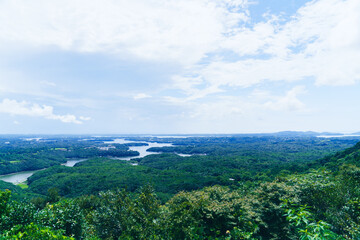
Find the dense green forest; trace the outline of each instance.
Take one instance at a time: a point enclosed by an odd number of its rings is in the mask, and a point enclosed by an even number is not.
[[[108,158],[121,153],[133,156],[128,146],[145,145],[140,143],[114,144],[115,148],[100,150],[108,145],[103,143],[113,139],[97,138],[88,141],[80,141],[84,137],[59,138],[55,141],[25,141],[18,138],[2,140],[0,147],[2,154],[21,154],[25,156],[39,156],[45,163],[51,155],[61,159],[52,167],[34,174],[28,180],[26,189],[0,181],[0,239],[360,239],[360,144],[356,138],[319,138],[312,136],[213,136],[170,139],[132,136],[126,139],[147,142],[173,142],[173,147],[149,149],[163,153],[150,155],[130,161],[121,161]],[[91,159],[70,167],[60,166],[63,161],[76,155]],[[4,157],[4,162],[19,161]],[[176,154],[193,154],[185,157]]]

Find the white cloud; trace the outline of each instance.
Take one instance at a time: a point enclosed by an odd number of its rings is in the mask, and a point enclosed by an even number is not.
[[[47,119],[59,120],[65,123],[69,123],[82,124],[82,121],[89,120],[88,118],[80,117],[79,120],[76,116],[68,114],[64,115],[58,115],[54,114],[52,106],[33,104],[25,101],[19,102],[15,100],[4,99],[0,104],[0,113],[5,113],[13,115],[19,115],[37,117],[43,117]]]
[[[87,117],[81,116],[78,118],[83,121],[90,121],[91,119],[91,117]]]
[[[224,86],[245,88],[268,81],[284,81],[291,82],[298,81],[311,77],[317,85],[327,85],[338,86],[356,84],[360,79],[360,22],[360,0],[319,0],[310,2],[298,10],[297,14],[286,22],[280,21],[275,17],[268,21],[256,23],[252,28],[247,27],[235,28],[233,33],[228,36],[219,47],[237,54],[238,58],[218,57],[189,69],[184,75],[189,77],[184,78],[183,85],[175,81],[173,86],[178,86],[183,90],[191,93],[191,89],[199,90],[199,81],[207,88],[211,86],[218,89]],[[181,79],[183,75],[180,75],[173,79]]]
[[[41,85],[42,84],[46,86],[52,87],[56,87],[56,83],[48,81],[41,81]]]
[[[25,44],[33,47],[50,46],[56,46],[66,50],[71,50],[83,52],[98,52],[115,53],[119,56],[124,55],[136,56],[142,59],[173,61],[185,64],[195,63],[205,56],[208,52],[214,51],[222,40],[223,35],[231,31],[238,23],[247,19],[247,15],[245,11],[246,0],[181,0],[138,0],[134,1],[102,0],[55,0],[51,1],[39,0],[30,1],[22,0],[2,0],[0,6],[0,41],[8,43]]]
[[[242,116],[246,113],[249,113],[249,111],[254,105],[248,102],[243,101],[241,98],[235,97],[223,97],[211,102],[191,104],[189,108],[191,109],[189,117],[194,119],[215,120],[220,121],[229,118],[236,118]]]
[[[356,0],[325,0],[311,1],[299,10],[293,17],[286,21],[277,16],[271,16],[269,20],[256,23],[252,27],[242,24],[250,20],[246,0],[187,0],[179,1],[173,0],[161,1],[147,0],[125,1],[105,0],[53,1],[35,0],[30,2],[23,0],[5,0],[0,2],[0,22],[5,24],[0,24],[0,44],[10,47],[10,43],[28,45],[32,47],[56,46],[66,50],[85,52],[103,52],[125,57],[131,56],[149,60],[174,61],[186,65],[187,72],[173,77],[174,83],[173,88],[181,89],[194,99],[221,91],[221,86],[240,87],[248,87],[266,81],[298,81],[308,77],[313,77],[317,85],[347,85],[356,83],[360,77],[360,68],[357,63],[360,59],[360,2]],[[230,51],[239,56],[228,59],[223,51]],[[52,82],[42,83],[54,86]]]
[[[286,22],[281,21],[277,16],[273,16],[270,20],[259,22],[250,27],[243,25],[249,18],[246,8],[247,1],[219,0],[182,0],[155,1],[149,0],[125,1],[105,0],[53,1],[35,0],[30,2],[23,0],[5,0],[0,2],[0,22],[5,24],[0,24],[0,41],[5,46],[9,46],[11,42],[33,46],[56,46],[66,50],[85,52],[99,52],[114,53],[120,56],[134,56],[143,59],[173,61],[184,64],[189,67],[186,76],[193,76],[206,84],[219,86],[224,85],[246,87],[267,80],[295,81],[312,75],[319,85],[339,85],[354,84],[360,77],[360,68],[356,63],[360,61],[360,2],[356,0],[325,0],[311,1],[299,10],[295,16]],[[210,54],[215,53],[221,56],[223,50],[231,51],[244,59],[238,60],[212,58],[208,64],[201,64],[194,66]],[[196,88],[195,84],[187,84],[180,89]],[[263,54],[269,54],[264,60]]]
[[[228,49],[236,53],[241,56],[246,55],[251,55],[258,54],[260,49],[267,45],[269,43],[269,39],[275,34],[275,26],[273,26],[272,21],[267,22],[261,22],[255,25],[252,29],[246,28],[237,29],[234,34],[229,37],[222,43],[221,47]]]
[[[262,115],[262,113],[272,111],[280,111],[285,113],[294,112],[307,112],[308,110],[307,106],[299,99],[299,96],[307,92],[305,86],[296,86],[279,96],[267,91],[255,89],[252,93],[247,96],[223,96],[207,97],[206,100],[202,99],[181,98],[167,97],[165,99],[168,103],[178,107],[178,108],[183,110],[179,117],[186,119],[193,119],[207,121],[205,120],[227,121],[231,119],[235,122],[236,118],[239,122],[242,118],[250,118],[258,115]]]
[[[135,94],[133,97],[134,100],[138,100],[147,98],[151,98],[151,96],[147,94],[143,93],[138,93],[140,94]]]
[[[274,97],[273,96],[274,100],[266,102],[264,105],[265,107],[273,110],[290,111],[300,111],[305,110],[305,104],[301,102],[298,98],[298,95],[306,93],[305,87],[303,86],[297,86],[287,92],[285,96],[279,97]]]

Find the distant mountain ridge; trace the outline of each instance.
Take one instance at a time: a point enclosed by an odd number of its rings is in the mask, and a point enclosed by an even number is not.
[[[325,132],[324,132],[304,131],[279,131],[281,132],[267,133],[261,133],[239,134],[235,134],[233,135],[240,136],[270,136],[289,137],[308,137],[327,136],[341,136],[345,134],[341,133]],[[357,135],[354,133],[352,134],[348,134],[351,135]]]

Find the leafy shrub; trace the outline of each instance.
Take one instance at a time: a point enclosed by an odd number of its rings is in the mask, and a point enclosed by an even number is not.
[[[46,227],[42,227],[32,223],[28,225],[18,225],[14,227],[9,231],[5,232],[2,236],[0,234],[0,239],[12,240],[16,240],[20,239],[25,240],[36,240],[34,239],[43,240],[74,240],[74,238],[68,237],[63,235],[63,231],[58,231],[50,229],[52,228]]]

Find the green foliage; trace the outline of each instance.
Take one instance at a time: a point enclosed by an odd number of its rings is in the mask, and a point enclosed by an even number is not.
[[[8,190],[4,191],[0,191],[0,217],[2,218],[3,215],[7,213],[8,209],[8,208],[7,204],[10,198],[11,194],[12,193]]]
[[[278,180],[271,182],[263,183],[253,191],[246,196],[247,210],[248,214],[250,215],[254,222],[258,224],[259,230],[256,236],[258,237],[262,237],[265,239],[288,239],[288,224],[284,215],[281,207],[282,203],[281,199],[285,198],[289,198],[295,201],[297,200],[298,190],[296,187],[287,184],[283,181],[278,179]]]
[[[45,207],[47,203],[46,199],[42,197],[35,197],[31,199],[30,202],[34,205],[36,209],[41,209],[45,208]]]
[[[1,219],[0,228],[9,230],[10,229],[14,226],[19,225],[25,225],[29,224],[34,221],[34,218],[37,211],[34,205],[30,203],[22,202],[15,202],[13,201],[7,204],[7,210],[5,215],[4,213]]]
[[[356,201],[360,198],[359,183],[359,177],[360,169],[351,165],[344,165],[340,167],[341,171],[335,173],[322,169],[316,171],[312,171],[308,174],[294,175],[288,178],[289,182],[288,184],[295,185],[300,191],[298,196],[300,204],[311,206],[314,218],[318,220],[324,220],[332,225],[332,229],[336,232],[351,239],[355,239],[359,237],[358,230],[360,212],[356,210]]]
[[[100,193],[100,205],[92,214],[91,221],[95,228],[96,233],[100,238],[113,239],[162,239],[158,237],[161,227],[159,220],[159,203],[155,196],[152,188],[146,185],[141,191],[139,195],[135,199],[131,198],[127,192],[123,191],[119,191],[111,192],[111,191]]]
[[[48,191],[47,198],[47,202],[52,203],[54,203],[60,200],[59,192],[57,188],[49,188]]]
[[[53,240],[57,239],[62,240],[74,240],[74,238],[68,237],[63,235],[61,231],[52,230],[51,228],[47,227],[42,227],[31,223],[31,224],[23,226],[24,225],[18,225],[13,227],[10,231],[6,231],[2,236],[0,234],[0,239],[15,240],[21,239],[22,240]]]
[[[345,239],[330,230],[331,229],[331,225],[321,220],[316,222],[313,217],[313,215],[310,211],[310,207],[306,205],[302,205],[294,204],[288,200],[284,200],[283,206],[286,218],[289,221],[291,230],[293,231],[296,238],[303,240],[328,240]]]
[[[47,226],[57,230],[64,230],[65,235],[73,237],[80,239],[84,234],[83,230],[85,222],[84,217],[80,208],[73,200],[64,199],[54,204],[49,204],[42,210],[38,212],[35,217],[37,223],[42,226]]]
[[[0,180],[0,192],[1,190],[4,191],[9,190],[11,191],[11,195],[13,199],[23,199],[29,194],[18,186],[7,182],[5,182]]]
[[[352,200],[349,200],[346,204],[343,209],[345,210],[348,215],[345,223],[343,228],[345,233],[344,235],[349,239],[360,239],[360,199],[357,197]]]
[[[216,238],[221,238],[230,237],[227,235],[238,236],[243,236],[239,239],[246,239],[245,236],[250,236],[257,231],[257,227],[244,213],[244,201],[242,196],[239,192],[231,191],[228,188],[217,186],[206,188],[200,191],[190,192],[181,192],[171,199],[165,206],[165,221],[166,231],[169,235],[170,239],[193,239]]]
[[[16,185],[23,189],[27,189],[28,187],[29,186],[25,183],[21,183]]]

